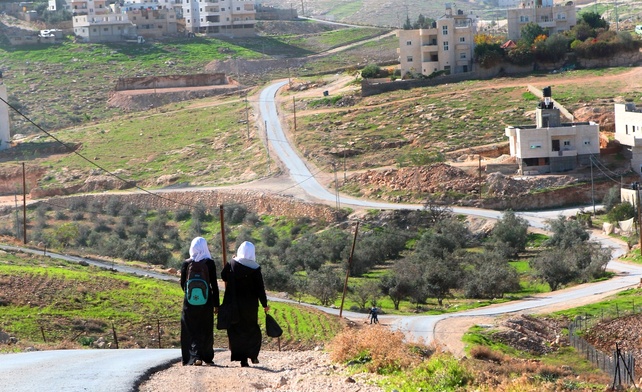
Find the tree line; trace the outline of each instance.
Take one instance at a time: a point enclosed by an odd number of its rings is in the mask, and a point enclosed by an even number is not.
[[[293,220],[276,217],[260,217],[241,205],[224,205],[225,235],[229,242],[227,251],[231,254],[242,241],[253,241],[268,290],[287,292],[299,299],[306,295],[316,298],[323,305],[331,305],[343,290],[344,278],[348,269],[351,277],[364,277],[349,284],[349,295],[359,309],[378,304],[383,297],[388,297],[396,310],[404,300],[419,308],[433,297],[441,307],[448,298],[494,299],[520,291],[520,276],[510,262],[522,256],[528,242],[528,222],[511,211],[506,211],[489,232],[471,230],[466,219],[429,200],[420,211],[374,211],[363,218],[364,223],[354,243],[354,253],[351,259],[354,227],[348,222],[329,224],[304,218]],[[118,197],[112,197],[104,205],[80,200],[71,204],[69,210],[56,210],[46,203],[39,204],[32,212],[34,218],[30,230],[33,242],[41,242],[51,248],[73,248],[86,253],[165,266],[177,266],[187,257],[190,239],[201,234],[207,238],[216,262],[222,267],[220,220],[201,206],[170,211],[146,211],[121,202]],[[586,282],[605,275],[605,267],[610,258],[609,250],[590,240],[584,221],[560,217],[547,223],[551,234],[529,263],[533,277],[547,283],[553,291],[571,282]],[[2,228],[2,234],[10,234],[10,228]]]

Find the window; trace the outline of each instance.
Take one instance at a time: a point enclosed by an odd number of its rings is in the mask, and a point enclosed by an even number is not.
[[[460,43],[464,43],[466,42],[465,37],[460,37],[459,40]]]
[[[563,143],[563,145],[565,149],[569,149],[571,145],[571,144],[570,140],[564,140]]]
[[[236,10],[239,11],[240,11],[240,7],[236,7]]]
[[[446,26],[442,26],[442,35],[448,35],[448,27]]]
[[[542,147],[542,142],[540,141],[533,141],[535,142],[530,142],[530,149],[541,149]]]
[[[527,16],[524,15],[520,16],[520,21],[521,23],[525,23],[529,22],[529,17]]]
[[[465,52],[461,52],[460,55],[460,59],[466,59],[467,57],[466,53]]]
[[[443,49],[444,51],[448,51],[449,50],[449,46],[448,41],[444,41],[443,44]]]
[[[412,41],[407,41],[406,44],[407,46],[411,46],[412,45]]]
[[[407,62],[411,62],[413,61],[413,57],[411,56],[407,56]]]
[[[562,12],[557,14],[557,19],[560,20],[566,20],[566,14]]]

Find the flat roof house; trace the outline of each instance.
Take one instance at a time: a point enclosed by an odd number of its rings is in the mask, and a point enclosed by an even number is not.
[[[630,159],[631,168],[637,173],[642,176],[642,109],[636,107],[635,103],[631,102],[614,105],[615,117],[615,139],[624,147],[622,153],[626,158]]]
[[[547,86],[544,90],[544,100],[539,103],[536,112],[536,125],[510,126],[505,129],[505,135],[509,137],[510,152],[511,156],[516,158],[520,174],[536,174],[562,172],[575,169],[581,165],[589,166],[591,157],[599,154],[599,125],[592,122],[580,122],[562,123],[559,109],[554,106],[554,102],[551,97],[551,88]]]
[[[185,28],[188,32],[209,35],[246,36],[250,36],[255,35],[256,12],[254,0],[221,0],[211,1],[189,0],[183,0],[183,16],[185,20]]]
[[[532,22],[536,23],[551,35],[572,29],[577,24],[576,7],[572,1],[565,1],[559,4],[554,4],[552,0],[526,0],[521,2],[517,8],[512,8],[507,10],[507,15],[508,39],[515,41],[520,40],[522,27],[528,23]]]

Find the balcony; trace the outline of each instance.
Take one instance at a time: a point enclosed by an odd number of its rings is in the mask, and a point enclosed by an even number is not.
[[[569,150],[552,151],[549,153],[549,157],[572,157],[577,156],[577,150],[573,149],[567,149]]]
[[[556,27],[556,22],[554,21],[541,21],[543,22],[538,22],[538,25],[543,28],[552,28]]]

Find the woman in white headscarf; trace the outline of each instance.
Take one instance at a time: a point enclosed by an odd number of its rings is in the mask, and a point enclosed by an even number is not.
[[[188,277],[190,263],[198,263],[199,270],[204,265],[207,271],[209,291],[207,297],[207,301],[201,305],[188,301],[188,295],[184,295],[183,305],[181,317],[181,349],[183,365],[192,365],[213,364],[214,353],[213,348],[213,341],[214,337],[213,328],[214,313],[219,309],[219,293],[216,275],[216,267],[208,248],[206,240],[202,237],[197,237],[192,240],[189,252],[190,258],[184,261],[181,267],[181,276],[180,283],[184,293],[188,288]]]
[[[249,366],[248,359],[254,364],[259,363],[258,358],[262,339],[261,332],[258,322],[258,307],[260,302],[266,313],[269,309],[260,266],[256,262],[254,244],[245,240],[239,247],[236,255],[223,269],[221,276],[226,283],[234,280],[233,284],[228,283],[227,288],[235,292],[226,292],[224,302],[233,297],[238,307],[239,315],[239,321],[234,323],[227,329],[231,361],[240,361],[243,368]]]

